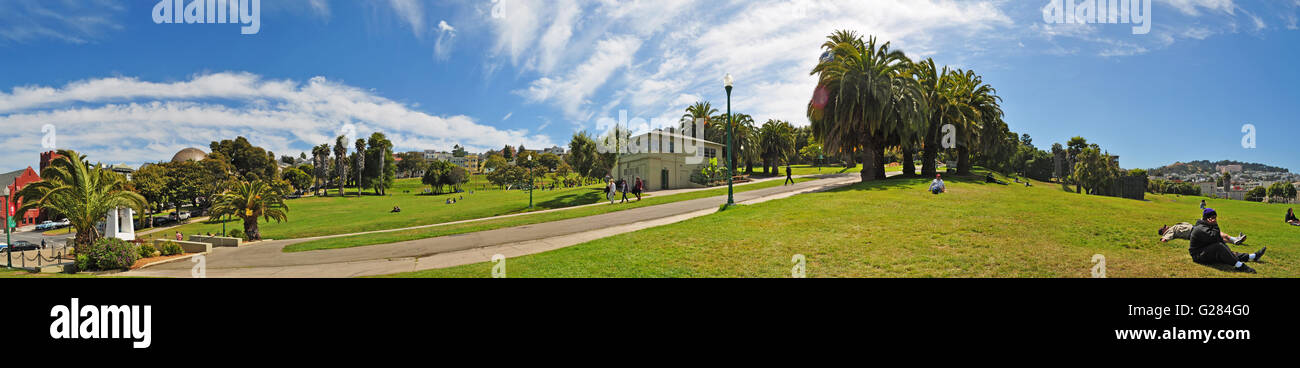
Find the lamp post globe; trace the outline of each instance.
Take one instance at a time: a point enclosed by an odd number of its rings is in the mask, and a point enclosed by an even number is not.
[[[735,205],[734,198],[733,179],[735,171],[734,153],[732,148],[733,134],[731,106],[731,95],[734,84],[734,79],[729,72],[723,77],[724,86],[727,96],[727,119],[726,124],[727,140],[726,147],[727,157],[726,162],[728,166],[727,178],[728,188],[728,195],[727,206]]]

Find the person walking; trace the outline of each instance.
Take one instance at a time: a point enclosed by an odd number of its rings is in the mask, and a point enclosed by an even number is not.
[[[783,186],[788,185],[793,185],[794,181],[792,177],[792,170],[788,162],[787,161],[786,170],[786,174],[787,178],[783,184]]]
[[[611,179],[607,179],[606,190],[607,199],[609,200],[611,205],[613,205],[615,197],[616,190],[614,181]]]
[[[636,198],[637,202],[641,201],[641,196],[643,189],[644,191],[643,182],[640,177],[636,177],[635,183],[633,188],[633,192]]]
[[[617,186],[620,193],[622,197],[620,203],[626,203],[628,199],[627,197],[627,193],[629,189],[628,184],[626,180],[620,177],[618,181],[618,185]]]

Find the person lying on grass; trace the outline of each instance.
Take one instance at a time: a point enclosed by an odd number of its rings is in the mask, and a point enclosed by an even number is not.
[[[1300,226],[1300,220],[1295,215],[1292,208],[1289,208],[1286,216],[1285,221],[1290,224],[1296,226]]]
[[[1217,265],[1232,265],[1237,272],[1256,273],[1254,269],[1248,266],[1245,262],[1259,262],[1267,249],[1267,246],[1255,253],[1247,254],[1233,252],[1225,243],[1217,222],[1217,212],[1211,208],[1206,208],[1203,213],[1203,219],[1199,221],[1193,229],[1190,239],[1189,253],[1195,263],[1212,266]]]
[[[1194,225],[1184,222],[1172,226],[1164,225],[1158,231],[1158,235],[1161,236],[1160,242],[1168,242],[1174,239],[1190,240]],[[1226,243],[1236,245],[1243,245],[1247,237],[1246,235],[1239,233],[1239,237],[1231,237],[1226,234],[1222,234],[1222,240]]]

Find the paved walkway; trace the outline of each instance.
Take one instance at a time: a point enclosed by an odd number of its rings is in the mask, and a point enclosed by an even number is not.
[[[257,277],[324,278],[380,275],[448,267],[489,261],[494,254],[514,257],[548,251],[637,230],[669,224],[715,212],[726,196],[716,196],[559,221],[388,244],[294,253],[281,252],[285,246],[326,237],[263,242],[240,248],[216,248],[206,257],[207,277]],[[824,179],[777,187],[735,193],[737,203],[750,204],[848,185],[858,181],[858,173],[828,176]],[[191,262],[178,262],[120,274],[126,276],[169,277],[190,277]]]

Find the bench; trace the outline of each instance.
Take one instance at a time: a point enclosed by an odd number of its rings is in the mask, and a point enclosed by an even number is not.
[[[185,253],[210,253],[212,250],[212,244],[208,243],[187,241],[163,240],[154,240],[154,244],[155,248],[161,249],[162,246],[167,243],[176,243],[183,249]]]

